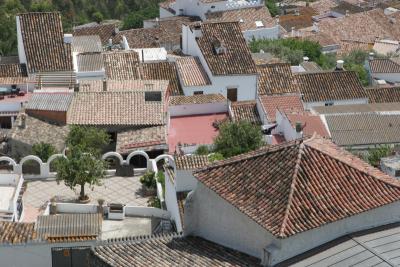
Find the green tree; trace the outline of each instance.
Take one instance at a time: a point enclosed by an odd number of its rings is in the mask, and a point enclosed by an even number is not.
[[[38,143],[37,143],[32,146],[32,154],[38,156],[43,162],[47,162],[47,161],[52,155],[57,153],[57,151],[55,147],[51,144],[42,142]]]
[[[98,12],[94,12],[92,15],[92,18],[95,22],[100,23],[104,20],[104,16],[103,15],[101,12],[97,11]]]
[[[279,9],[275,0],[266,0],[265,3],[265,4],[269,11],[272,17],[274,17],[279,14]]]
[[[264,144],[262,135],[260,127],[256,125],[250,123],[246,121],[241,121],[239,122],[229,122],[223,123],[220,127],[219,134],[216,138],[214,142],[214,151],[220,153],[226,158],[230,157],[253,150],[258,148]]]
[[[195,153],[195,154],[200,155],[208,155],[210,152],[208,146],[204,145],[200,145],[197,149]]]
[[[392,154],[392,150],[389,146],[385,145],[384,145],[373,148],[368,149],[368,151],[367,160],[369,164],[375,167],[379,167],[381,158],[386,157]]]
[[[79,200],[85,200],[89,198],[85,195],[85,184],[89,184],[89,186],[100,185],[102,180],[106,174],[107,163],[101,159],[101,148],[108,144],[110,140],[108,134],[103,130],[91,127],[72,126],[69,134],[67,138],[67,149],[66,158],[61,158],[56,162],[57,178],[58,182],[63,181],[65,185],[73,189],[77,186],[80,186],[80,193]]]

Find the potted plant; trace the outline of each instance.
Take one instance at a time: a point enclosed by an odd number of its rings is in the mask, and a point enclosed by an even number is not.
[[[50,201],[50,209],[49,211],[50,215],[54,215],[57,214],[57,209],[56,198],[55,196],[51,198]]]
[[[104,205],[105,200],[101,198],[97,200],[98,202],[98,213],[99,213],[103,215],[104,213],[103,205]]]
[[[157,186],[155,177],[155,173],[151,171],[147,171],[140,179],[141,184],[142,183],[144,190],[146,196],[152,196],[156,194],[156,190]]]

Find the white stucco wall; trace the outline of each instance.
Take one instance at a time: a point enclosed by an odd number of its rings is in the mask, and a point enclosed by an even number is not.
[[[175,185],[176,191],[179,192],[191,191],[195,189],[198,183],[198,181],[193,175],[193,170],[176,170]]]
[[[283,134],[285,138],[286,141],[290,141],[302,138],[303,134],[301,133],[303,132],[297,133],[295,128],[292,125],[288,118],[278,110],[276,112],[276,120],[277,126],[275,130],[273,130],[277,133]]]
[[[177,233],[183,231],[179,210],[176,193],[175,189],[175,185],[173,179],[170,178],[167,172],[165,174],[165,201],[167,209],[171,216],[171,218],[175,223],[177,229]]]
[[[19,63],[24,63],[26,64],[27,62],[22,36],[20,22],[19,16],[16,16],[17,35],[18,49]]]
[[[372,77],[375,79],[384,80],[387,82],[392,83],[396,83],[400,82],[400,73],[372,73]]]
[[[364,98],[362,99],[357,99],[339,100],[335,100],[322,102],[304,102],[304,107],[306,110],[310,110],[313,108],[311,107],[321,106],[325,106],[326,103],[330,103],[333,102],[333,105],[342,105],[361,104],[368,104],[368,98]]]
[[[207,87],[207,91],[204,91],[205,94],[215,93],[219,93],[227,97],[227,89],[232,88],[237,88],[238,95],[237,96],[238,101],[251,100],[255,100],[257,93],[257,74],[251,75],[240,75],[218,76],[214,76],[211,71],[197,44],[194,33],[190,29],[188,26],[183,26],[182,29],[182,48],[184,53],[194,56],[198,56],[202,65],[210,79],[211,85]],[[188,95],[193,94],[193,91],[188,91]]]
[[[276,25],[276,26],[269,28],[260,28],[252,30],[248,30],[243,32],[243,35],[247,42],[249,42],[253,40],[253,38],[257,40],[258,39],[279,39],[280,29],[279,25]]]
[[[256,104],[257,110],[261,120],[262,124],[264,125],[269,123],[267,117],[266,111],[259,96],[257,96],[256,99]]]
[[[170,106],[168,107],[169,113],[171,117],[181,116],[192,115],[201,114],[205,114],[224,113],[228,111],[228,103],[226,102],[224,103],[216,103],[194,104],[180,105],[174,106]]]

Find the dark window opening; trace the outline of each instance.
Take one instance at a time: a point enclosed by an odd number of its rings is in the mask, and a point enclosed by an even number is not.
[[[161,92],[145,92],[145,101],[161,101],[162,97]]]
[[[194,91],[193,95],[203,95],[203,91]]]

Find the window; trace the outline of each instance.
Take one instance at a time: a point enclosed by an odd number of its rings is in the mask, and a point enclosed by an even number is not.
[[[335,104],[332,102],[327,102],[326,101],[325,106],[332,106]]]
[[[228,100],[233,101],[231,102],[236,102],[237,100],[237,88],[228,88],[227,91],[227,96]]]
[[[161,101],[162,96],[161,93],[162,92],[145,92],[145,101]]]
[[[203,91],[194,91],[193,95],[203,95]]]
[[[215,7],[216,6],[211,6],[211,9],[214,9]]]

